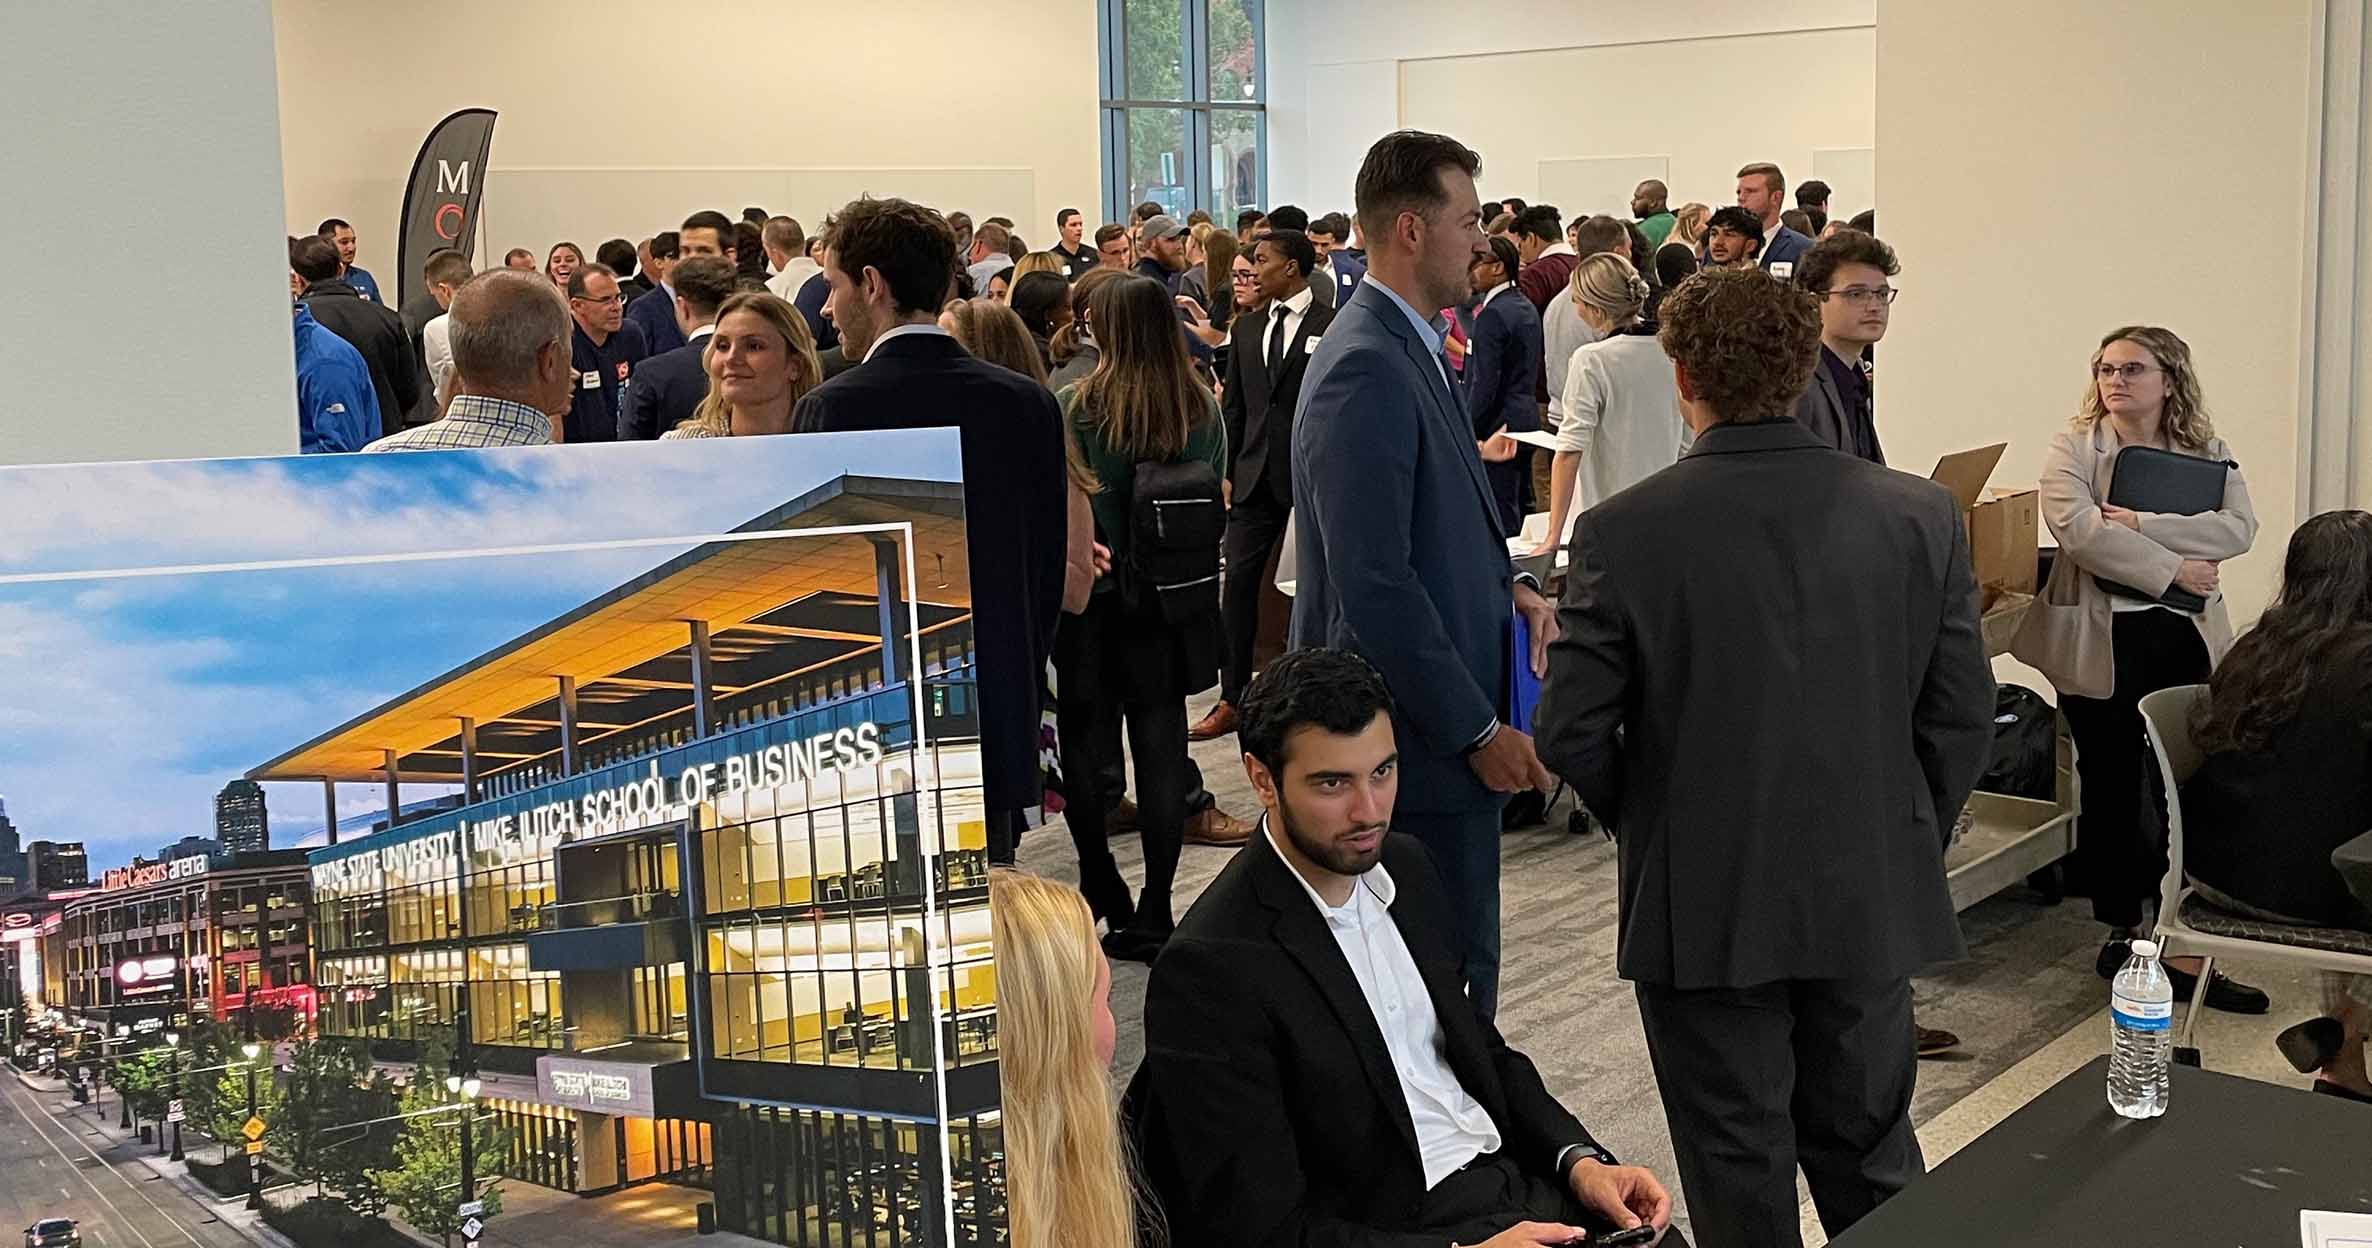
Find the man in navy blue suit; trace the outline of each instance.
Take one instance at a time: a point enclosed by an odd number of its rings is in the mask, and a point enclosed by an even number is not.
[[[709,389],[704,353],[724,302],[737,292],[738,273],[734,266],[720,257],[701,256],[677,264],[669,274],[679,327],[687,340],[686,345],[648,357],[633,370],[618,413],[617,441],[654,440],[692,416]],[[666,287],[655,287],[653,293],[665,293]]]
[[[1306,234],[1319,257],[1317,273],[1321,279],[1329,283],[1334,296],[1332,306],[1339,308],[1348,304],[1367,270],[1364,260],[1347,249],[1351,227],[1348,218],[1339,213],[1330,213],[1311,222]]]
[[[1511,534],[1521,529],[1526,506],[1522,491],[1529,474],[1529,447],[1507,435],[1538,430],[1541,422],[1533,385],[1543,366],[1544,330],[1541,315],[1514,284],[1522,263],[1516,246],[1505,238],[1491,238],[1489,255],[1475,260],[1469,271],[1471,291],[1482,301],[1474,319],[1464,377],[1468,412],[1498,509],[1501,528]]]
[[[1740,169],[1735,190],[1737,206],[1752,214],[1763,226],[1764,243],[1759,259],[1760,266],[1776,277],[1787,278],[1792,275],[1795,262],[1811,247],[1812,239],[1782,223],[1781,216],[1786,207],[1786,185],[1783,173],[1774,163],[1754,163]]]
[[[1291,644],[1351,649],[1379,669],[1393,693],[1403,781],[1397,825],[1426,844],[1448,888],[1458,931],[1452,933],[1470,998],[1485,1019],[1495,1013],[1499,960],[1499,825],[1508,793],[1553,786],[1529,736],[1507,723],[1513,660],[1540,674],[1556,627],[1553,608],[1513,566],[1467,413],[1453,387],[1443,348],[1447,324],[1438,311],[1466,297],[1469,267],[1488,252],[1474,185],[1480,157],[1447,136],[1401,130],[1378,141],[1367,154],[1356,184],[1356,206],[1369,247],[1368,272],[1319,344],[1307,369],[1294,429],[1292,463],[1297,575]],[[1520,610],[1529,629],[1529,654],[1510,655],[1511,621]]]
[[[680,233],[668,230],[655,236],[650,245],[650,262],[646,267],[653,285],[651,289],[630,301],[624,319],[639,330],[654,353],[664,353],[684,346],[686,339],[676,320],[675,294],[671,277],[681,258]]]

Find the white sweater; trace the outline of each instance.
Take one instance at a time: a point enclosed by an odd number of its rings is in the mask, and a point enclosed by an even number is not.
[[[1679,408],[1672,363],[1652,334],[1618,334],[1577,348],[1571,358],[1562,399],[1563,419],[1556,432],[1558,451],[1580,454],[1574,515],[1676,462],[1688,439]]]

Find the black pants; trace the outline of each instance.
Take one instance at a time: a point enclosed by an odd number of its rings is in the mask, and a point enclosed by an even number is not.
[[[2082,808],[2075,856],[2080,886],[2090,891],[2096,918],[2114,928],[2136,928],[2142,923],[2145,903],[2157,895],[2167,864],[2162,783],[2153,764],[2138,703],[2143,696],[2168,687],[2203,682],[2211,675],[2208,655],[2196,623],[2189,617],[2167,609],[2115,614],[2113,618],[2114,687],[2110,697],[2099,699],[2065,695],[2060,704],[2077,746]]]
[[[1095,595],[1084,615],[1063,617],[1056,635],[1057,730],[1066,773],[1083,792],[1068,794],[1065,818],[1081,863],[1082,891],[1100,916],[1116,912],[1128,891],[1107,843],[1106,812],[1121,794],[1108,788],[1122,754],[1121,735],[1125,723],[1136,782],[1139,832],[1144,846],[1147,876],[1137,904],[1137,927],[1165,933],[1171,927],[1170,896],[1182,847],[1189,767],[1185,702],[1171,678],[1176,647],[1167,624],[1157,613],[1130,610],[1115,592]]]
[[[1252,676],[1268,564],[1280,544],[1290,513],[1290,503],[1278,500],[1264,483],[1255,485],[1245,498],[1236,501],[1228,512],[1223,547],[1225,563],[1221,605],[1225,631],[1226,655],[1221,684],[1221,699],[1238,705]]]
[[[1925,1168],[1908,1114],[1916,1075],[1916,1046],[1909,981],[1785,981],[1739,989],[1682,990],[1642,983],[1635,987],[1696,1241],[1707,1248],[1801,1244],[1795,1173],[1801,1165],[1825,1230],[1833,1238],[1921,1174]]]
[[[1524,1221],[1562,1223],[1601,1233],[1614,1229],[1606,1220],[1586,1211],[1571,1191],[1537,1172],[1527,1171],[1503,1153],[1488,1154],[1447,1176],[1423,1197],[1416,1231],[1443,1236],[1463,1245],[1481,1243]],[[1659,1242],[1662,1248],[1687,1248],[1687,1240],[1674,1230]]]

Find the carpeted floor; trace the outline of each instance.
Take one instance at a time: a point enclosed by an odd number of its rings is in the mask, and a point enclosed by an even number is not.
[[[1561,804],[1545,828],[1509,833],[1503,840],[1502,894],[1505,964],[1499,1025],[1511,1043],[1534,1059],[1551,1090],[1624,1160],[1651,1167],[1679,1194],[1665,1124],[1630,987],[1615,976],[1615,847],[1600,837],[1568,835]],[[2050,907],[2022,888],[1997,896],[1961,915],[1971,957],[1916,980],[1919,1021],[1959,1033],[1963,1050],[1946,1060],[1922,1062],[1913,1117],[1922,1124],[2102,1009],[2108,991],[2092,970],[2102,934],[2081,901]],[[1113,1007],[1120,1024],[1114,1088],[1124,1086],[1144,1052],[1141,1022],[1146,968],[1126,962],[1115,966]],[[1193,747],[1207,784],[1225,810],[1249,821],[1259,814],[1230,739]],[[1060,821],[1023,839],[1019,857],[1022,867],[1076,883],[1076,859]],[[1179,873],[1178,912],[1181,916],[1234,852],[1188,845]],[[1113,842],[1125,876],[1141,880],[1142,850],[1131,840]],[[1198,718],[1206,706],[1198,699],[1190,713]]]

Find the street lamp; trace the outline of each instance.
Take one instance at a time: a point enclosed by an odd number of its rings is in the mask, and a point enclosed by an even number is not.
[[[179,1101],[182,1095],[181,1068],[178,1056],[181,1038],[178,1032],[168,1032],[166,1036],[172,1069],[171,1093],[169,1100],[169,1110],[172,1103]],[[169,1160],[185,1161],[179,1121],[170,1123],[172,1140]]]
[[[250,1122],[257,1118],[257,1080],[256,1061],[262,1049],[255,1041],[249,1040],[241,1046],[247,1065],[246,1077],[247,1105]],[[251,1210],[259,1210],[263,1208],[260,1186],[261,1155],[251,1152],[248,1159],[249,1169],[246,1207]]]
[[[465,1205],[475,1200],[474,1102],[482,1087],[481,1080],[475,1076],[465,1077],[453,1073],[444,1080],[449,1093],[457,1094],[462,1100],[460,1148],[460,1178],[461,1202]]]

